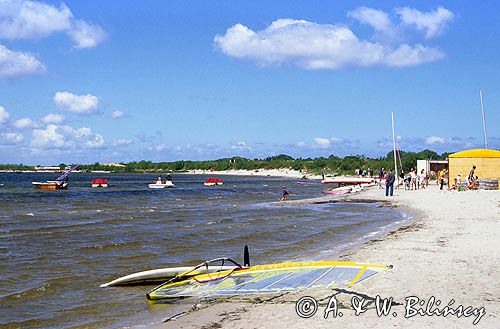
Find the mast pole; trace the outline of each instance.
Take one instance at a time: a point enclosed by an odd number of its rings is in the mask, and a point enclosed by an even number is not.
[[[397,186],[399,186],[399,177],[397,168],[396,151],[396,140],[395,135],[394,118],[394,114],[392,111],[391,114],[392,126],[393,144],[393,155],[394,161],[395,175],[397,179]]]
[[[486,131],[485,116],[483,102],[483,97],[482,90],[480,90],[480,99],[482,115],[483,124],[483,128],[484,140],[485,148],[488,149],[487,138]]]

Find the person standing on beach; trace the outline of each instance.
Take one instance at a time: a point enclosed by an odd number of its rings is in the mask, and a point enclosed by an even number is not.
[[[288,192],[286,186],[283,186],[283,192],[282,196],[281,201],[285,201],[288,200],[289,193]]]
[[[382,188],[383,188],[382,185],[382,179],[383,179],[385,175],[384,173],[384,169],[385,168],[381,167],[379,173],[379,187]]]
[[[474,164],[467,178],[467,184],[469,188],[473,188],[475,185],[475,171],[476,167]]]
[[[440,185],[440,190],[443,190],[444,181],[445,177],[445,169],[441,169],[443,170],[439,171],[438,176],[438,181]]]
[[[393,192],[394,186],[395,177],[391,168],[390,171],[387,176],[386,179],[386,196],[389,196],[389,190],[390,192],[390,196],[393,196]]]

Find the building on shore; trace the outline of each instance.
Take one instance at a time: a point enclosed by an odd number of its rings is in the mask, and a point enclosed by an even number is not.
[[[49,172],[47,173],[61,172],[61,170],[59,166],[36,166],[35,168],[34,166],[34,171],[37,172]]]
[[[476,166],[475,172],[475,176],[477,176],[480,181],[496,183],[500,180],[500,151],[487,149],[473,149],[459,152],[449,155],[449,173],[450,181],[459,174],[461,175],[462,179],[466,179],[473,166]]]
[[[427,173],[431,175],[435,175],[440,171],[443,169],[448,169],[448,160],[417,160],[417,173],[421,173],[422,168],[426,173]]]
[[[126,166],[126,165],[119,163],[105,163],[107,164],[102,164],[102,166],[116,167],[125,168]]]

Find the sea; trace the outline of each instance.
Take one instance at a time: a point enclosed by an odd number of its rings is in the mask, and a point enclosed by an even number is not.
[[[245,176],[220,176],[224,182],[223,186],[207,187],[202,183],[209,176],[181,174],[172,174],[175,189],[149,190],[148,185],[156,180],[158,174],[109,174],[71,173],[68,189],[52,191],[36,190],[30,182],[56,179],[58,175],[51,173],[0,173],[0,328],[146,328],[171,316],[186,307],[187,303],[148,304],[144,294],[154,286],[140,286],[99,288],[100,284],[131,273],[158,268],[196,265],[208,259],[227,257],[243,262],[243,247],[248,244],[252,264],[308,260],[335,260],[338,255],[386,232],[408,220],[408,214],[373,203],[339,203],[275,206],[272,202],[279,200],[285,185],[292,199],[320,197],[325,187],[317,180],[301,180],[288,178]],[[108,178],[109,188],[91,188],[93,178]]]

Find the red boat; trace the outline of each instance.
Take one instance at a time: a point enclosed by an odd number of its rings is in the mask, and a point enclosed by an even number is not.
[[[206,186],[210,186],[223,185],[223,183],[221,179],[219,178],[215,178],[211,177],[206,180],[205,179],[204,185]]]
[[[92,180],[92,186],[93,188],[100,187],[108,187],[108,180],[103,178],[99,178]]]

